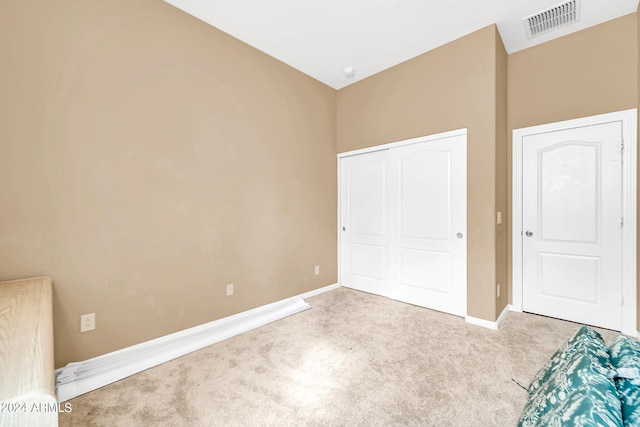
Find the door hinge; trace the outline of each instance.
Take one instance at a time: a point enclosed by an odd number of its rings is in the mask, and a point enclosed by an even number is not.
[[[624,305],[624,295],[622,295],[621,298],[621,305]]]
[[[620,227],[623,228],[624,226],[624,217],[621,217],[620,223]]]

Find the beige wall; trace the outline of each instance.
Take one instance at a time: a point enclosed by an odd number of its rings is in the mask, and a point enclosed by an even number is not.
[[[149,0],[31,2],[11,0],[0,2],[0,261],[0,280],[45,274],[53,277],[56,366],[91,357],[337,282],[336,202],[335,91],[162,2]],[[79,316],[95,311],[97,330],[79,334]],[[235,296],[225,297],[225,284],[235,283]],[[321,265],[321,275],[313,276],[314,265]]]
[[[504,64],[501,42],[494,26],[489,26],[429,52],[338,91],[337,104],[337,143],[338,153],[460,128],[468,128],[468,315],[495,321],[496,306],[495,287],[497,274],[495,212],[497,204],[496,191],[496,126],[504,126],[496,117],[496,63]],[[501,99],[500,104],[503,109],[505,101]],[[496,56],[502,57],[498,62]]]
[[[637,13],[507,56],[495,26],[487,27],[337,92],[160,1],[140,0],[107,2],[67,0],[51,5],[12,0],[0,3],[0,249],[0,280],[45,274],[54,277],[56,366],[88,358],[336,282],[336,153],[466,127],[468,131],[468,314],[494,321],[510,298],[504,283],[510,280],[511,132],[516,128],[636,107],[638,99],[638,17]],[[94,312],[97,317],[97,331],[79,334],[79,315]],[[236,296],[224,296],[225,283],[236,284]],[[506,212],[502,226],[494,224],[496,211]],[[496,300],[495,283],[502,283],[502,296]],[[313,265],[321,265],[321,276],[313,277]]]
[[[637,19],[634,13],[510,55],[509,60],[509,127],[513,129],[632,108],[637,106]]]
[[[564,37],[509,55],[508,86],[508,168],[509,219],[511,216],[511,136],[514,129],[633,108],[638,105],[638,17],[634,13]],[[511,235],[509,222],[509,255],[511,252]],[[511,278],[511,262],[509,262],[509,278]]]
[[[496,51],[496,111],[495,162],[495,188],[496,200],[495,211],[502,213],[502,224],[496,226],[495,248],[496,252],[496,284],[500,284],[500,297],[497,296],[495,318],[498,318],[508,303],[508,258],[509,260],[507,238],[508,222],[507,213],[508,209],[507,178],[507,141],[508,91],[508,56],[500,38],[499,34],[495,34],[498,41],[495,45]]]

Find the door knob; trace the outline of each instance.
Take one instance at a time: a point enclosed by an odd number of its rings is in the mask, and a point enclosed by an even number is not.
[[[342,231],[346,231],[346,227],[342,227]]]
[[[456,236],[457,236],[457,238],[461,239],[463,238],[463,234],[459,232]]]
[[[530,237],[534,234],[530,231],[526,231],[526,233],[525,233],[527,237]]]

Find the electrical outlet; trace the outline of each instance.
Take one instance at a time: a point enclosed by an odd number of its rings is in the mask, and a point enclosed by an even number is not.
[[[80,333],[96,329],[95,328],[95,313],[91,313],[89,314],[81,315],[80,322]]]
[[[320,266],[316,265],[314,269],[314,273],[315,275],[319,275],[320,273]]]
[[[500,284],[497,284],[496,295],[497,295],[496,298],[500,298]]]
[[[498,225],[502,224],[502,212],[497,212],[497,223]]]
[[[234,292],[234,285],[232,284],[227,284],[226,287],[226,296],[232,296]]]

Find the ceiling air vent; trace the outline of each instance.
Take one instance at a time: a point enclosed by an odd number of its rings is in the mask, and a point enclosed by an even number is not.
[[[523,20],[528,39],[532,38],[557,29],[580,20],[580,4],[579,0],[571,0],[558,5],[525,18]]]

